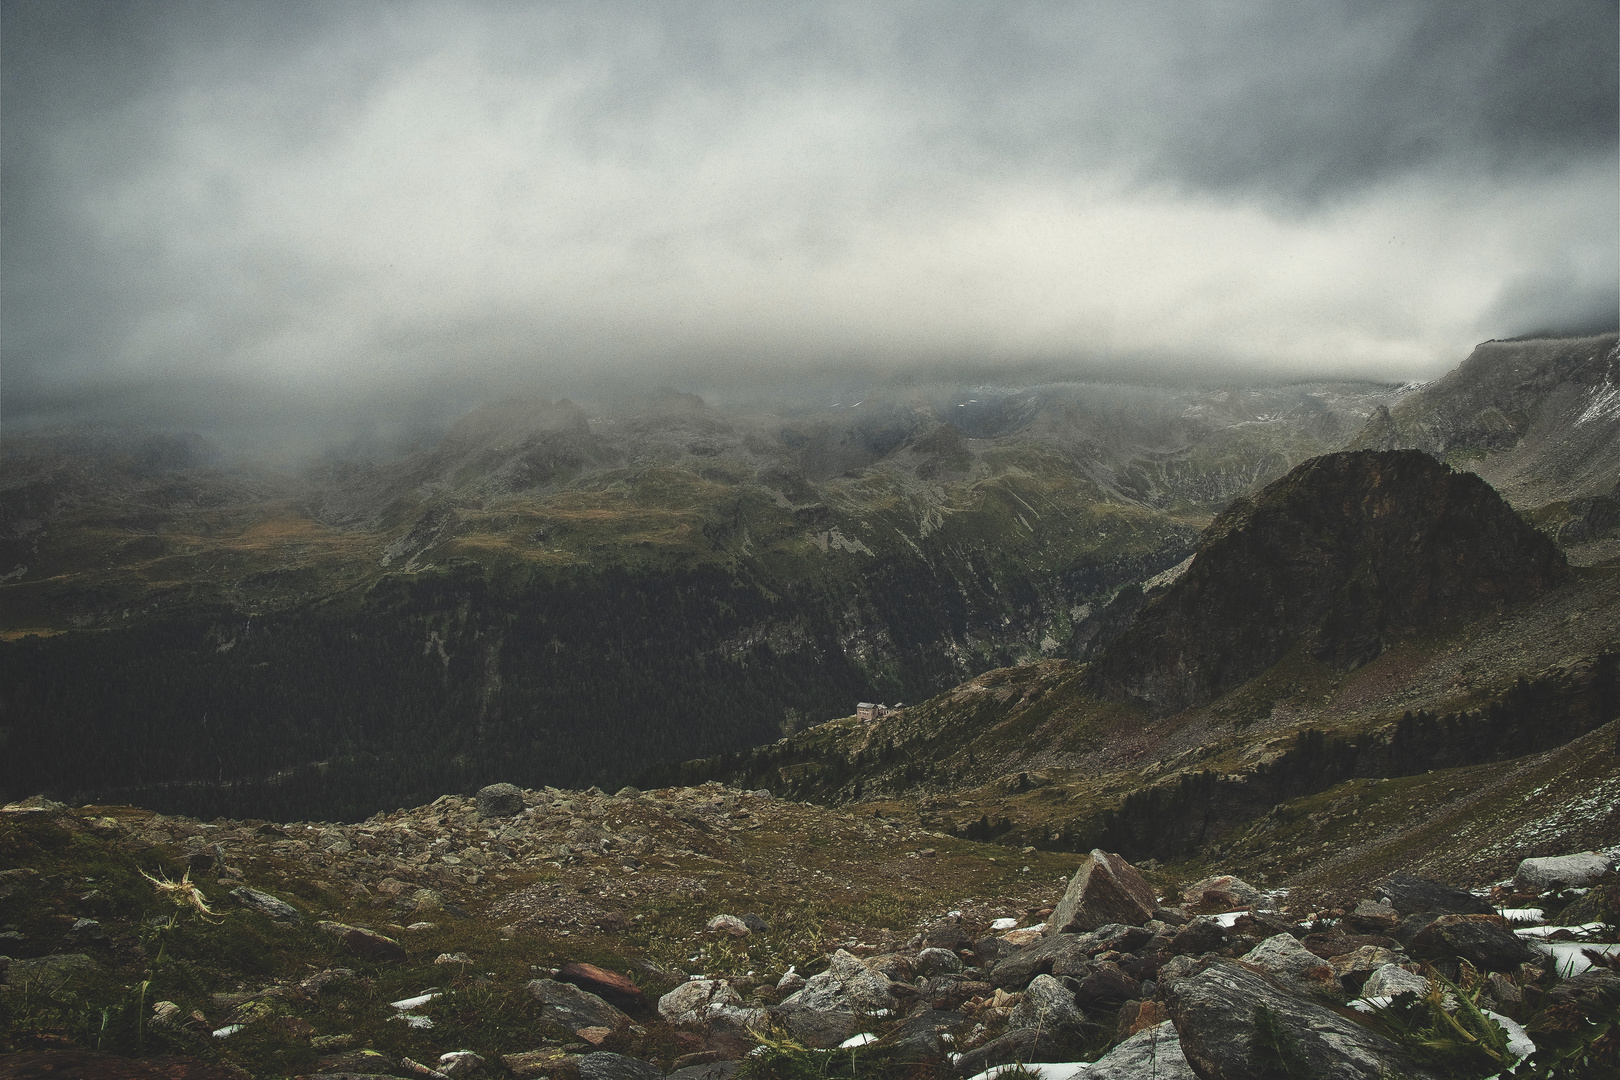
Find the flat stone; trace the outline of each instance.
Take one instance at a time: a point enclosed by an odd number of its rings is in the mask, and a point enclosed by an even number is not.
[[[1409,874],[1395,873],[1378,884],[1378,891],[1403,917],[1423,912],[1434,912],[1444,914],[1492,914],[1493,910],[1488,902],[1464,890]]]
[[[541,1005],[541,1017],[574,1033],[584,1028],[597,1027],[619,1030],[628,1026],[631,1020],[628,1016],[602,998],[575,985],[551,979],[537,979],[527,983],[526,988]]]
[[[1178,929],[1171,939],[1170,948],[1174,954],[1198,955],[1218,950],[1226,943],[1227,931],[1214,919],[1199,917]]]
[[[788,1004],[769,1011],[769,1015],[784,1026],[801,1044],[811,1049],[833,1049],[858,1032],[859,1021],[855,1014],[847,1011],[830,1011]]]
[[[1521,892],[1540,893],[1562,888],[1587,886],[1601,878],[1614,866],[1606,855],[1588,852],[1563,856],[1532,858],[1522,860],[1514,876],[1514,886]]]
[[[664,1071],[647,1061],[608,1051],[598,1051],[581,1056],[576,1063],[578,1074],[583,1080],[662,1080]]]
[[[1290,994],[1276,984],[1230,960],[1215,960],[1200,974],[1175,981],[1166,991],[1167,1003],[1187,1061],[1202,1080],[1252,1080],[1255,1074],[1254,1062],[1258,1015],[1263,1008],[1284,1033],[1302,1062],[1301,1074],[1324,1080],[1378,1080],[1391,1075],[1404,1075],[1414,1080],[1432,1080],[1434,1074],[1417,1066],[1396,1043],[1322,1006]]]
[[[1173,1024],[1167,1020],[1138,1031],[1115,1047],[1079,1075],[1088,1080],[1198,1080],[1182,1051],[1179,1037]]]
[[[557,981],[571,984],[596,995],[621,1008],[639,1009],[647,1006],[642,989],[626,976],[588,963],[572,962],[563,966],[556,975]]]
[[[1110,923],[1141,926],[1153,917],[1157,904],[1153,891],[1130,864],[1117,855],[1094,849],[1072,878],[1061,900],[1048,920],[1047,935],[1088,931]]]
[[[265,916],[275,922],[287,925],[300,924],[303,920],[302,914],[289,904],[268,893],[245,886],[241,886],[231,891],[230,895],[242,905]]]

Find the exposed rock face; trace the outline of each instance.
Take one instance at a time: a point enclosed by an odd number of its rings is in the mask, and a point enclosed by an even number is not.
[[[1175,981],[1167,991],[1168,1004],[1184,1055],[1196,1074],[1206,1080],[1249,1080],[1256,1075],[1257,1016],[1264,1010],[1306,1067],[1302,1074],[1332,1080],[1377,1080],[1394,1074],[1423,1079],[1434,1075],[1416,1066],[1396,1044],[1324,1007],[1291,995],[1232,961],[1217,961],[1199,975]]]
[[[1152,918],[1157,906],[1153,891],[1130,864],[1117,855],[1094,849],[1072,878],[1063,897],[1048,920],[1048,934],[1089,931],[1114,922],[1139,927]]]
[[[1457,473],[1419,451],[1359,451],[1328,455],[1306,462],[1253,498],[1235,503],[1208,528],[1189,569],[1140,613],[1130,629],[1098,658],[1091,674],[1092,689],[1110,697],[1140,699],[1161,715],[1202,703],[1267,669],[1300,644],[1319,660],[1350,668],[1379,655],[1388,640],[1489,606],[1528,598],[1565,580],[1568,565],[1554,544],[1519,518],[1490,486],[1473,474]]]

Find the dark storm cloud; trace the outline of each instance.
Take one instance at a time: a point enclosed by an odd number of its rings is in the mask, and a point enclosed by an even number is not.
[[[167,410],[178,424],[236,423],[272,398],[343,412],[335,401],[365,396],[396,412],[425,395],[459,399],[516,382],[560,386],[603,372],[776,369],[808,364],[1089,363],[1132,369],[1217,363],[1423,375],[1455,362],[1473,340],[1535,329],[1613,324],[1616,305],[1616,7],[1571,3],[898,4],[6,3],[0,40],[5,415],[11,420]]]

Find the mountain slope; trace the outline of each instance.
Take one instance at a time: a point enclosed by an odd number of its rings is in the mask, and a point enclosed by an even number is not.
[[[1201,704],[1259,674],[1296,647],[1336,667],[1355,666],[1381,653],[1387,640],[1491,607],[1529,598],[1565,579],[1565,560],[1554,544],[1520,520],[1484,480],[1455,472],[1419,451],[1359,451],[1319,457],[1221,514],[1207,531],[1186,571],[1138,614],[1128,630],[1095,661],[1090,686],[1101,694],[1139,699],[1160,715]]]
[[[1421,450],[1482,476],[1516,507],[1526,510],[1573,497],[1612,494],[1620,474],[1620,342],[1613,333],[1586,338],[1492,341],[1481,344],[1457,369],[1389,406],[1381,406],[1351,444],[1352,448]]]
[[[108,467],[61,499],[50,439],[8,436],[0,480],[41,510],[5,520],[0,552],[18,567],[1,587],[0,689],[0,728],[8,741],[0,788],[15,795],[41,788],[76,802],[109,796],[192,813],[290,813],[300,805],[340,818],[494,780],[613,785],[647,765],[751,745],[847,710],[856,699],[920,700],[988,668],[1073,651],[1096,635],[1086,626],[1118,587],[1178,563],[1224,500],[1347,437],[1393,392],[1389,387],[1320,383],[1212,391],[1070,385],[1014,389],[898,390],[824,404],[712,403],[673,392],[592,411],[566,401],[518,398],[474,410],[436,443],[387,462],[330,461],[304,476],[241,480],[201,459],[161,463],[164,485],[211,495],[162,503]]]
[[[1515,516],[1483,482],[1415,452],[1353,452],[1312,461],[1216,522],[1187,570],[1139,612],[1131,628],[1092,665],[1051,661],[988,673],[924,703],[872,723],[841,719],[765,747],[650,773],[647,781],[717,779],[831,801],[921,798],[928,823],[967,836],[1082,850],[1098,845],[1139,856],[1182,857],[1244,826],[1276,805],[1360,777],[1400,777],[1539,754],[1581,737],[1620,716],[1620,565],[1569,571],[1553,544]]]

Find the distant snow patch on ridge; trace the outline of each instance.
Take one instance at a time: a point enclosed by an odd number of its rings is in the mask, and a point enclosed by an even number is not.
[[[1591,399],[1575,423],[1580,426],[1592,420],[1605,419],[1620,416],[1620,386],[1606,383],[1593,389]]]

